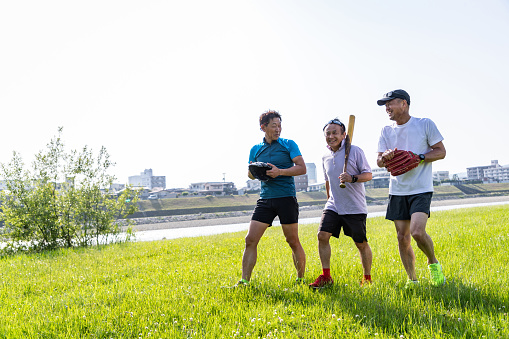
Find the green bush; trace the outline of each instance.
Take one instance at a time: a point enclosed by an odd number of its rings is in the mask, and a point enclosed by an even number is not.
[[[115,177],[106,173],[114,164],[109,159],[109,155],[103,146],[96,158],[86,145],[80,152],[74,150],[67,154],[60,136],[63,128],[59,128],[59,135],[53,138],[44,150],[40,151],[36,156],[31,169],[26,169],[21,157],[15,151],[10,163],[1,165],[0,172],[6,182],[7,190],[0,193],[1,205],[0,219],[4,222],[1,238],[6,244],[4,252],[16,252],[20,250],[37,251],[62,247],[85,246],[110,241],[120,233],[120,227],[114,222],[118,218],[123,218],[137,210],[138,194],[129,188],[117,195],[108,190]]]

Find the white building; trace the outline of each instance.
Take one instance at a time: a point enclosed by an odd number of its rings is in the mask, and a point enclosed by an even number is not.
[[[326,186],[325,183],[321,183],[319,184],[313,184],[308,186],[308,190],[309,192],[324,191],[326,190]]]
[[[368,188],[385,188],[389,187],[390,177],[390,173],[385,169],[387,168],[382,168],[374,167],[376,168],[372,168],[372,180],[365,182],[365,187]]]
[[[209,195],[219,195],[232,194],[237,191],[234,182],[200,182],[198,183],[191,183],[189,187],[189,191]]]
[[[247,186],[247,190],[250,191],[260,191],[261,189],[261,181],[257,180],[249,180],[246,182]]]
[[[489,169],[495,168],[499,166],[498,164],[498,160],[491,160],[491,165],[487,166],[480,166],[467,168],[467,176],[468,180],[484,180],[484,170]]]
[[[145,187],[151,189],[158,187],[162,189],[166,188],[166,176],[153,176],[153,172],[152,169],[145,169],[140,175],[134,176],[130,176],[128,179],[129,185],[136,187]]]
[[[441,182],[450,179],[449,172],[450,171],[437,171],[433,172],[433,181],[437,181]]]
[[[485,181],[496,182],[509,182],[509,165],[501,166],[497,163],[499,162],[497,160],[493,167],[488,168],[484,170],[484,179]],[[492,161],[492,165],[493,163],[495,161]]]
[[[307,172],[308,180],[308,184],[313,184],[317,183],[317,172],[316,165],[313,163],[305,163]]]
[[[387,168],[372,168],[372,174],[373,178],[390,178],[390,173],[385,169]]]

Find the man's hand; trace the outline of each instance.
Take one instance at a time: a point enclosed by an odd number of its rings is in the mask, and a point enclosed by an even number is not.
[[[272,166],[272,169],[268,170],[267,170],[266,174],[272,178],[275,178],[281,175],[281,169],[280,169],[274,165],[270,163],[266,163],[271,166]]]
[[[351,183],[353,178],[352,177],[352,176],[345,172],[343,172],[339,177],[341,183]]]
[[[393,159],[394,157],[395,151],[397,151],[397,148],[393,149],[395,150],[389,149],[382,153],[381,158],[382,161],[384,165],[389,161]]]

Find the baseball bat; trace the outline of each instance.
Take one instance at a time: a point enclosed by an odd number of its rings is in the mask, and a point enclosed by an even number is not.
[[[353,134],[355,122],[355,117],[354,115],[350,115],[348,125],[347,134],[345,138],[345,160],[344,165],[343,172],[346,172],[351,147],[351,143],[353,139]],[[346,186],[344,182],[343,181],[340,185],[341,188],[345,188]]]

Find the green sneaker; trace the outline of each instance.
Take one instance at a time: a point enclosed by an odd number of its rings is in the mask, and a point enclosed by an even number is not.
[[[405,285],[405,290],[410,290],[414,288],[419,286],[419,282],[418,280],[414,280],[408,279]]]
[[[428,266],[430,273],[431,284],[434,286],[440,286],[445,284],[446,279],[442,271],[442,269],[440,263],[434,263],[436,264],[432,264],[428,265]]]
[[[246,279],[242,279],[238,281],[233,287],[238,287],[249,286],[249,281],[245,280]]]

